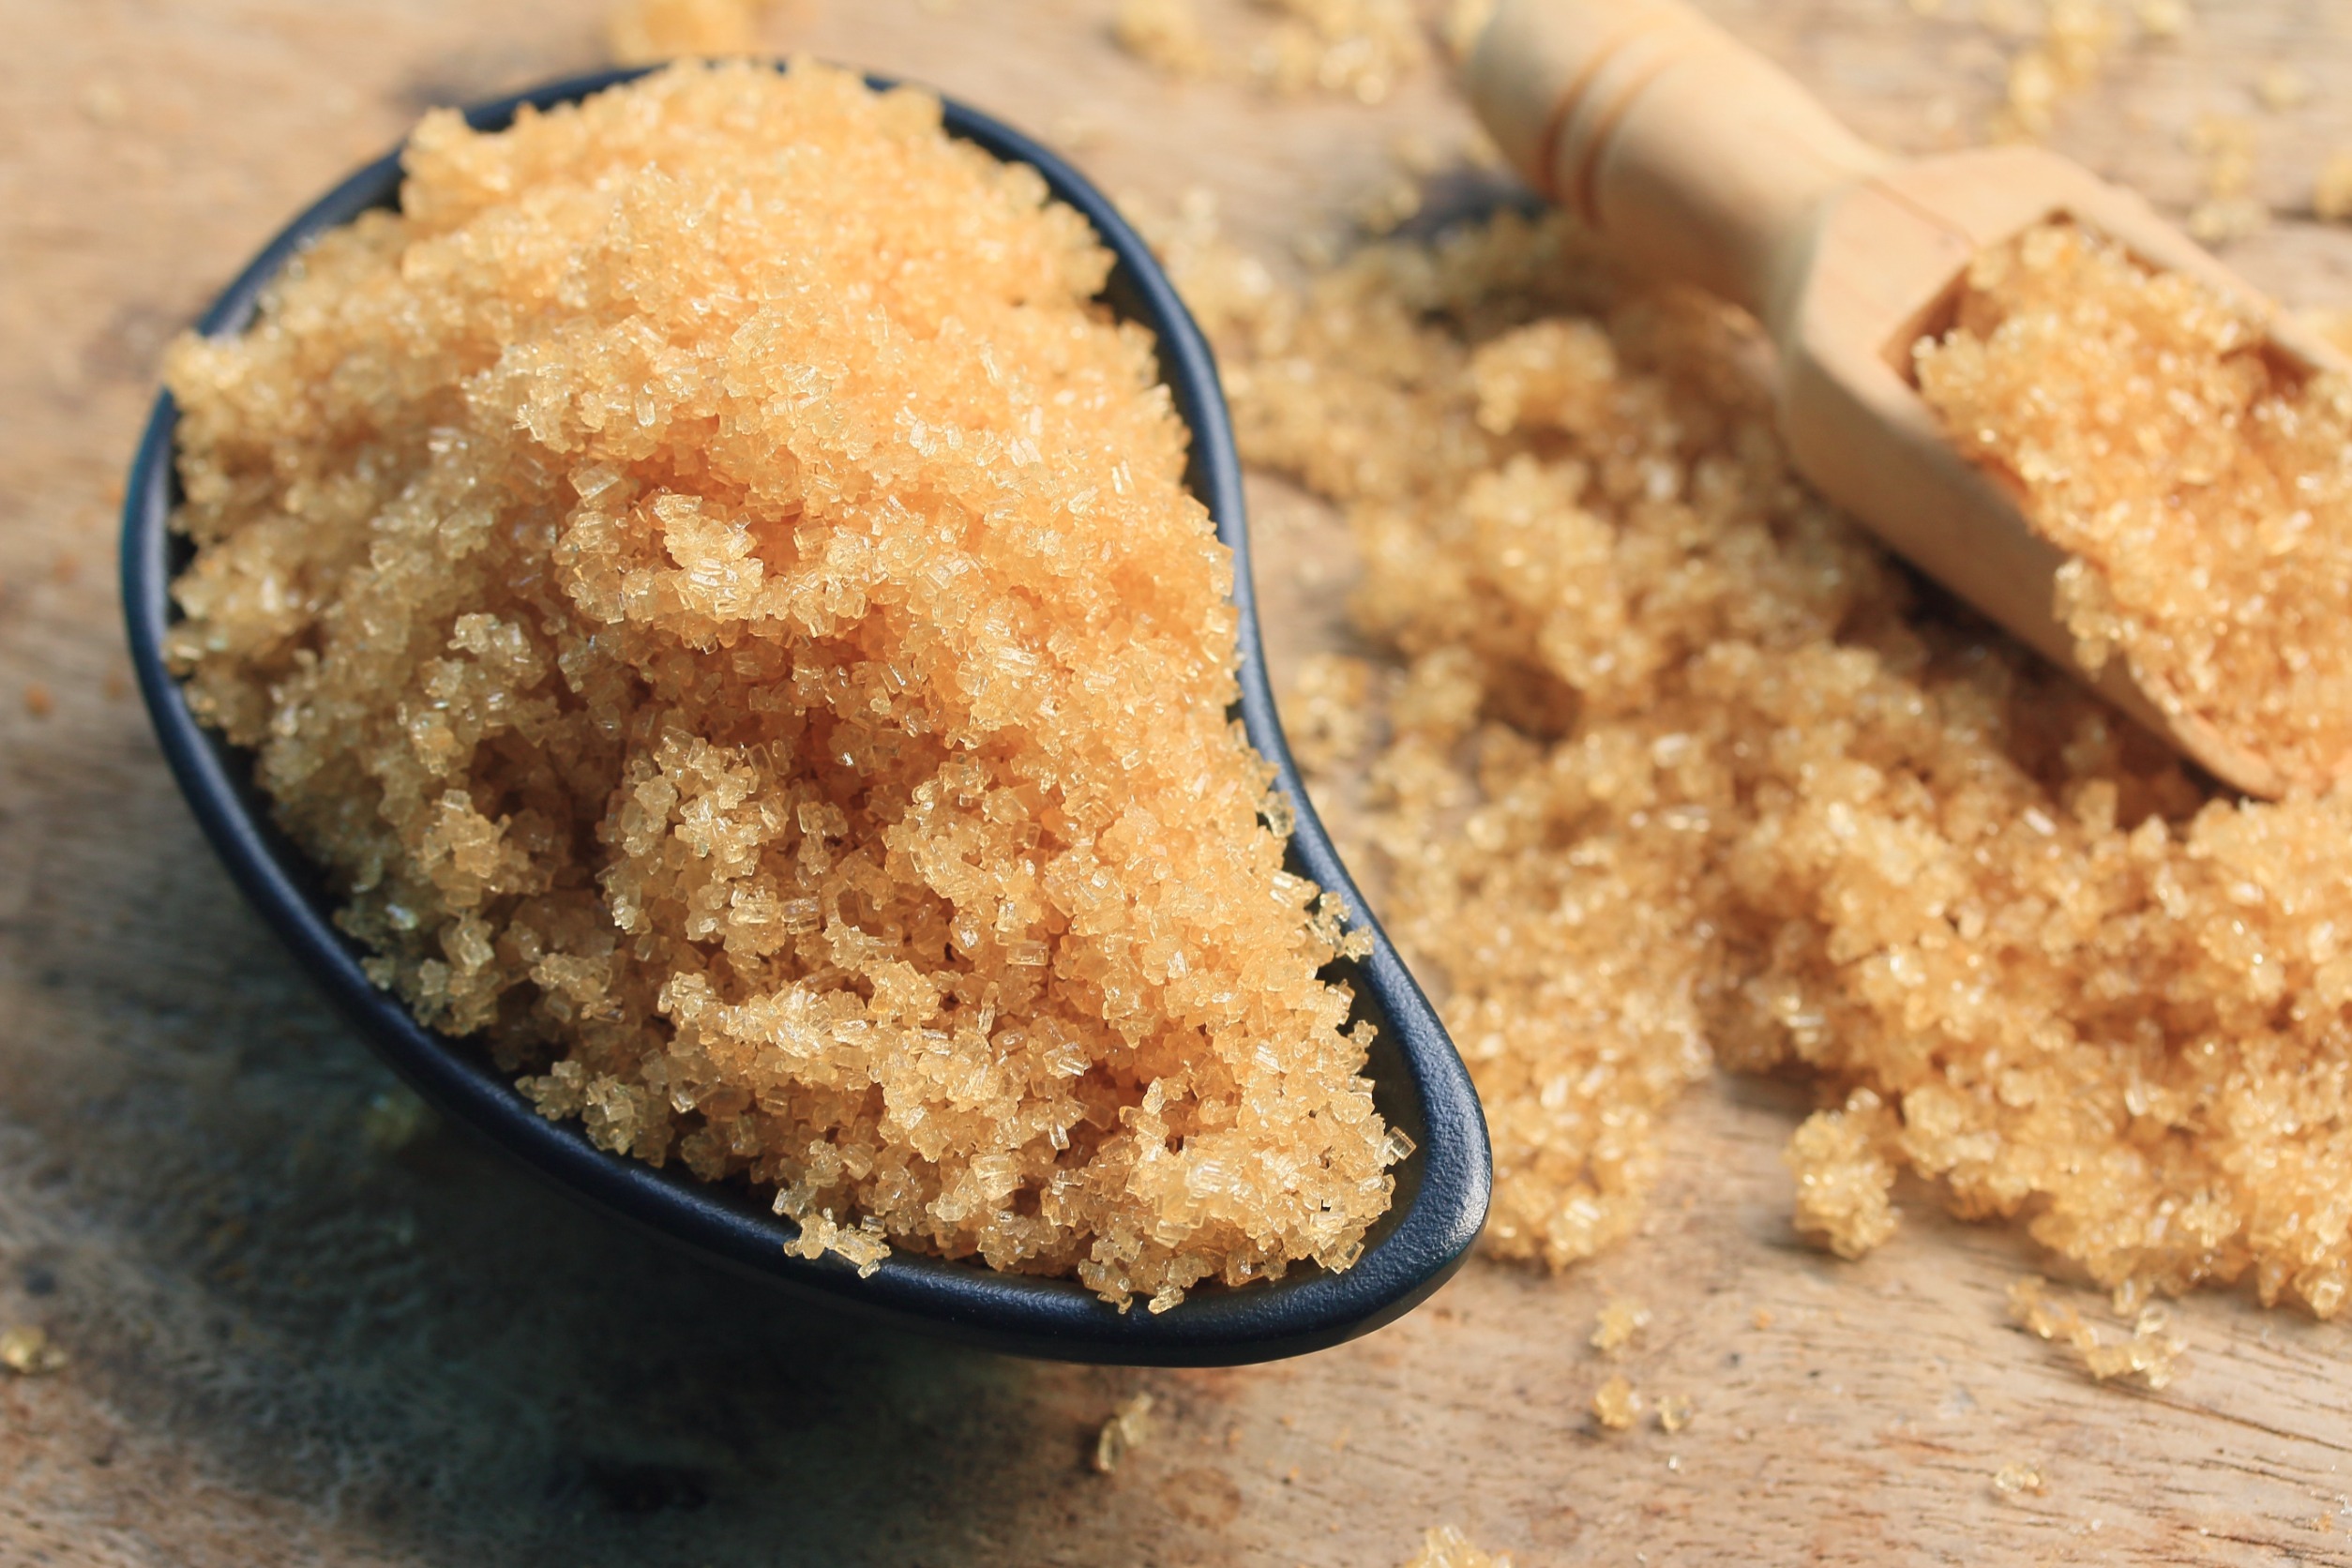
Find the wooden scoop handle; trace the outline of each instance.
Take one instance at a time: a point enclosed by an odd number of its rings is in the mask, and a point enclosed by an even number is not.
[[[1687,281],[1745,307],[1774,329],[1806,269],[1813,223],[1826,197],[1888,167],[1889,157],[1855,137],[1794,81],[1679,0],[1500,0],[1471,55],[1467,74],[1472,102],[1505,153],[1539,191],[1578,213],[1638,275]]]

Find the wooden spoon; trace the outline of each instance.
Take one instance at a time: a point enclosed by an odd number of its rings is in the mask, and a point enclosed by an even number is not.
[[[1469,91],[1485,124],[1536,189],[1576,212],[1636,276],[1695,283],[1755,313],[1779,351],[1779,421],[1799,472],[1895,550],[2234,788],[2266,797],[2307,782],[2223,734],[2177,692],[2118,658],[2088,672],[2055,609],[2055,576],[2067,557],[2030,527],[2014,494],[1952,447],[1912,379],[1914,343],[1950,326],[1971,259],[2056,218],[2116,240],[2146,265],[2199,279],[2266,320],[2273,358],[2295,374],[2344,368],[2334,350],[2294,330],[2246,284],[2133,195],[2043,149],[2008,146],[1905,161],[1862,143],[1786,74],[1678,0],[1500,0],[1468,61]]]

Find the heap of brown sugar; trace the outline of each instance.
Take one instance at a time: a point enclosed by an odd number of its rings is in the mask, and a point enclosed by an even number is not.
[[[1631,292],[1592,261],[1569,222],[1504,217],[1435,244],[1374,247],[1294,294],[1194,236],[1181,281],[1224,341],[1244,453],[1341,505],[1362,550],[1356,624],[1395,656],[1384,668],[1328,659],[1302,673],[1300,752],[1369,776],[1362,806],[1329,803],[1378,849],[1388,927],[1435,983],[1490,1116],[1499,1180],[1488,1245],[1563,1266],[1632,1231],[1658,1164],[1656,1113],[1711,1065],[1811,1071],[1828,1105],[1792,1145],[1803,1219],[1841,1252],[1861,1253],[1894,1229],[1887,1192],[1905,1168],[1931,1178],[1965,1216],[2029,1215],[2033,1234],[2133,1303],[2251,1272],[2265,1300],[2292,1295],[2324,1317],[2345,1307],[2352,1271],[2352,801],[2341,793],[2262,806],[2212,796],[2154,743],[1997,632],[1916,590],[1876,545],[1797,482],[1774,430],[1753,324],[1696,295]],[[2310,638],[2324,666],[2335,633],[2280,616],[2268,632]],[[2341,457],[2312,453],[2324,492]]]
[[[333,876],[377,976],[438,1029],[480,1035],[550,1117],[580,1117],[602,1147],[771,1186],[805,1242],[869,1263],[895,1243],[1012,1269],[1074,1273],[1108,1299],[1169,1304],[1200,1279],[1256,1280],[1304,1259],[1345,1268],[1389,1199],[1395,1144],[1374,1111],[1345,991],[1318,977],[1346,938],[1283,863],[1269,769],[1228,721],[1237,657],[1229,556],[1182,482],[1185,440],[1144,334],[1093,306],[1109,257],[1036,175],[946,137],[936,99],[804,66],[681,67],[484,136],[438,113],[412,139],[401,206],[326,235],[287,269],[249,335],[174,348],[187,530],[198,544],[171,651],[202,713],[247,746],[288,831]]]
[[[2291,377],[2264,351],[2269,329],[2249,309],[2180,274],[2148,271],[2112,243],[2053,222],[1978,259],[1951,334],[1918,347],[1920,388],[1967,453],[2015,478],[2031,524],[2072,558],[2058,577],[2058,610],[2088,670],[2120,656],[2163,709],[2202,720],[2291,779],[2328,781],[2352,762],[2352,387],[2337,377]]]

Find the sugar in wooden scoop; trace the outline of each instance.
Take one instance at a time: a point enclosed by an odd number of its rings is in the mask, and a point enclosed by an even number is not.
[[[1971,272],[1953,330],[1918,348],[1920,387],[1964,451],[2015,480],[2029,522],[2071,558],[2058,578],[2058,610],[2088,671],[2119,656],[2167,716],[2198,718],[2290,779],[2328,780],[2352,765],[2352,388],[2339,377],[2292,375],[2265,351],[2269,328],[2243,306],[2182,275],[2147,270],[2118,248],[2066,223],[2051,223],[1981,257]]]
[[[578,1117],[603,1147],[770,1188],[807,1248],[872,1263],[890,1244],[1079,1278],[1108,1300],[1168,1305],[1199,1280],[1251,1281],[1306,1259],[1344,1268],[1388,1201],[1397,1144],[1374,1111],[1345,991],[1318,977],[1345,939],[1309,884],[1287,874],[1270,770],[1228,720],[1238,656],[1229,555],[1182,481],[1185,441],[1144,334],[1093,305],[1110,258],[1035,174],[946,137],[936,99],[803,66],[678,68],[486,136],[437,113],[412,138],[401,206],[327,235],[286,270],[247,336],[174,347],[187,531],[197,543],[170,650],[202,715],[246,746],[287,831],[331,876],[375,976],[436,1028],[480,1037],[549,1117]]]

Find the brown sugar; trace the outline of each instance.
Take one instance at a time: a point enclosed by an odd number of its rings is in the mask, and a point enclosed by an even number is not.
[[[21,1376],[42,1376],[61,1370],[69,1364],[69,1358],[62,1349],[53,1343],[44,1329],[34,1325],[18,1325],[0,1332],[0,1367]]]
[[[619,0],[607,18],[607,41],[611,57],[623,65],[653,64],[682,56],[720,56],[751,53],[759,47],[759,20],[770,0]]]
[[[1450,1525],[1440,1525],[1425,1531],[1422,1549],[1401,1568],[1513,1568],[1513,1560],[1508,1554],[1490,1554],[1477,1545],[1458,1529]]]
[[[2057,109],[2065,98],[2082,93],[2094,83],[2121,29],[2121,19],[2108,0],[2050,0],[2038,37],[2010,61],[2006,76],[2004,101],[1995,119],[1994,133],[2004,140],[2042,140],[2054,129]]]
[[[818,1248],[869,1266],[892,1244],[1079,1278],[1108,1300],[1168,1306],[1198,1280],[1259,1280],[1304,1259],[1345,1268],[1389,1199],[1396,1145],[1373,1109],[1347,992],[1318,974],[1348,937],[1283,864],[1270,770],[1229,720],[1238,656],[1229,554],[1182,482],[1185,434],[1155,376],[1151,338],[1093,305],[1110,258],[1034,173],[944,136],[936,99],[805,64],[786,74],[745,66],[683,66],[486,136],[437,113],[412,138],[401,206],[324,236],[277,283],[249,335],[173,348],[192,565],[170,651],[201,714],[247,747],[288,832],[333,878],[374,975],[436,1029],[479,1037],[550,1118],[580,1118],[601,1147],[768,1188]]]
[[[1385,100],[1400,82],[1421,69],[1429,55],[1424,23],[1411,0],[1258,0],[1257,8],[1272,15],[1242,61],[1227,62],[1211,40],[1195,0],[1121,0],[1111,23],[1111,38],[1123,51],[1168,76],[1244,75],[1270,93],[1287,96],[1318,90],[1374,105]]]
[[[1815,1237],[1841,1258],[1859,1259],[1892,1236],[1899,1224],[1900,1213],[1889,1200],[1896,1171],[1884,1152],[1900,1135],[1901,1123],[1873,1091],[1860,1088],[1840,1108],[1817,1112],[1799,1127],[1785,1153],[1797,1184],[1794,1220],[1797,1229]]]
[[[1204,32],[1195,0],[1122,0],[1112,23],[1112,38],[1125,53],[1169,74],[1183,76],[1208,74],[1216,68],[1216,55]]]
[[[1591,1399],[1591,1410],[1596,1421],[1605,1428],[1614,1431],[1629,1430],[1638,1420],[1643,1402],[1627,1378],[1621,1374],[1614,1374],[1598,1387]]]
[[[2180,275],[2150,273],[2106,241],[2055,223],[1979,260],[1952,333],[1918,353],[1921,389],[1970,455],[2016,478],[2032,525],[2073,558],[2060,575],[2059,609],[2088,668],[2120,656],[2167,711],[2194,715],[2298,780],[2328,780],[2352,759],[2352,626],[2344,615],[2352,566],[2352,384],[2290,378],[2265,354],[2266,327],[2249,309]]]
[[[2000,1498],[2011,1499],[2025,1495],[2039,1497],[2047,1493],[2046,1481],[2039,1465],[2027,1461],[2013,1461],[2000,1467],[1992,1479],[1993,1489]]]
[[[2171,1383],[2188,1344],[2172,1330],[2168,1312],[2162,1306],[2146,1306],[2138,1312],[2128,1337],[2103,1335],[2073,1305],[2048,1299],[2046,1281],[2030,1277],[2013,1284],[2009,1293],[2011,1315],[2017,1324],[2043,1340],[2064,1344],[2094,1380],[2103,1381],[2118,1377],[2134,1377],[2152,1389],[2161,1390]]]
[[[1317,88],[1375,105],[1386,99],[1399,81],[1418,69],[1427,57],[1422,21],[1410,0],[1260,0],[1278,19],[1252,53],[1251,69],[1267,86],[1285,94]]]
[[[1964,1217],[2028,1216],[2031,1234],[2128,1298],[2252,1276],[2261,1296],[2338,1314],[2352,1285],[2352,1214],[2340,1174],[2352,1161],[2352,801],[2338,793],[2262,806],[2215,797],[2147,736],[1995,631],[1918,591],[1876,545],[1796,480],[1773,429],[1754,324],[1702,297],[1630,291],[1597,263],[1566,219],[1505,216],[1434,243],[1373,246],[1298,291],[1264,290],[1197,242],[1183,280],[1222,338],[1244,453],[1343,507],[1363,557],[1354,620],[1396,662],[1394,681],[1364,682],[1375,745],[1365,860],[1387,927],[1432,980],[1489,1112],[1498,1180],[1488,1248],[1564,1266],[1631,1232],[1658,1169],[1658,1113],[1712,1066],[1810,1071],[1832,1107],[1867,1089],[1880,1108],[1814,1126],[1796,1160],[1842,1189],[1812,1215],[1857,1248],[1883,1228],[1885,1176],[1916,1170]],[[2319,688],[2340,632],[2294,618],[2321,590],[2289,585],[2265,622]],[[2318,515],[2342,458],[2280,429],[2277,473],[2307,451]],[[2189,402],[2245,388],[2200,361],[2181,365]]]
[[[1651,1321],[1651,1314],[1640,1303],[1623,1299],[1611,1299],[1603,1306],[1588,1343],[1605,1355],[1616,1357],[1629,1348]]]
[[[1098,1430],[1092,1460],[1093,1470],[1100,1474],[1113,1474],[1127,1455],[1149,1440],[1151,1434],[1150,1417],[1156,1402],[1152,1393],[1140,1392],[1121,1402]]]
[[[2254,192],[2259,129],[2255,122],[2243,116],[2208,113],[2192,122],[2187,137],[2188,147],[2200,163],[2206,197],[2190,211],[2185,227],[2193,238],[2208,246],[2223,246],[2251,236],[2269,224],[2269,209]]]

